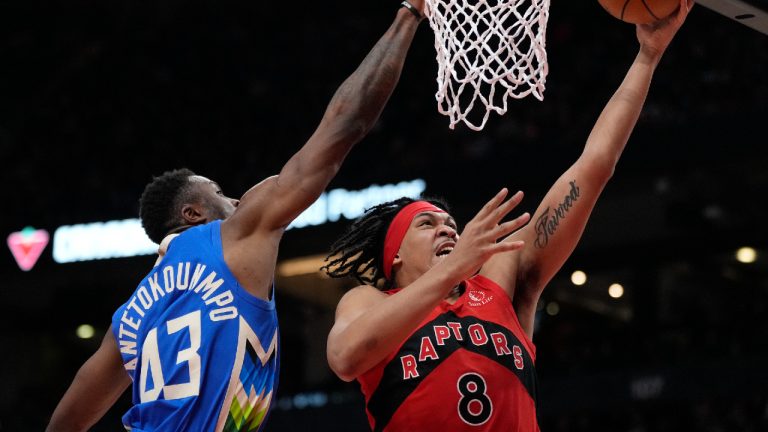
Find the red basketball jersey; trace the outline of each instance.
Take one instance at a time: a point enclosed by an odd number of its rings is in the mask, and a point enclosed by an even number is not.
[[[444,302],[431,313],[397,350],[375,367],[358,377],[366,402],[367,414],[373,431],[438,431],[442,432],[475,431],[535,432],[539,430],[536,414],[536,400],[535,347],[521,328],[508,295],[494,282],[482,276],[476,276],[465,282],[466,290],[453,305]]]

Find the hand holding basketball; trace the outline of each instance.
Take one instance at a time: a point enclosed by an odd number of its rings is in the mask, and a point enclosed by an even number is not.
[[[678,8],[676,12],[661,20],[648,24],[637,24],[637,37],[642,51],[652,56],[659,56],[665,51],[672,39],[686,19],[694,3],[693,0],[678,0]]]

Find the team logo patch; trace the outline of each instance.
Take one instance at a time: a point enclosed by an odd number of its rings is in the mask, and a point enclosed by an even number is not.
[[[468,302],[470,305],[475,307],[484,305],[488,303],[494,299],[493,295],[486,295],[485,292],[473,289],[468,292],[469,301]]]

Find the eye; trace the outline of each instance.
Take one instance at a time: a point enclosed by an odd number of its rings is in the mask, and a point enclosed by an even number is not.
[[[417,226],[421,227],[422,226],[427,226],[431,225],[431,221],[429,219],[425,219],[419,222],[418,222]]]

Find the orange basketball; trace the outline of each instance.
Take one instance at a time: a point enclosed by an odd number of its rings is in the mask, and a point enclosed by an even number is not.
[[[679,7],[679,0],[598,0],[602,7],[613,16],[625,22],[636,24],[648,24],[664,18],[673,13]]]

